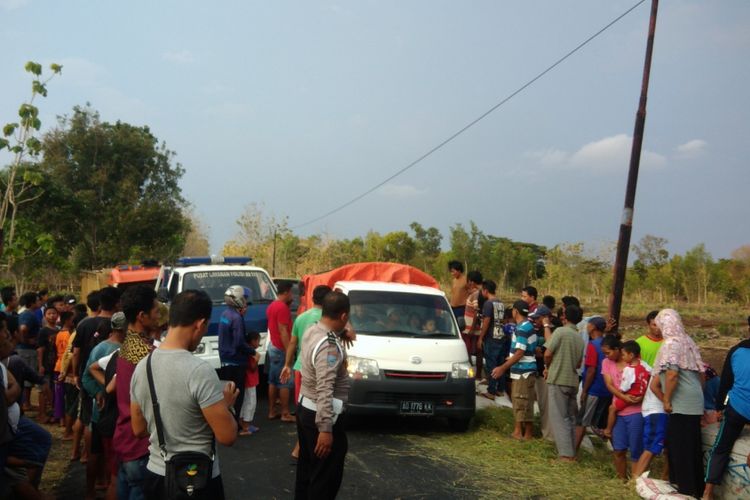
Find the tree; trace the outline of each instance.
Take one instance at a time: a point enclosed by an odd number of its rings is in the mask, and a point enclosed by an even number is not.
[[[147,126],[136,126],[118,121],[114,123],[102,122],[97,112],[88,107],[76,106],[71,117],[61,117],[57,127],[45,136],[42,145],[45,153],[41,171],[78,207],[74,217],[69,216],[71,225],[70,240],[77,267],[95,268],[149,258],[169,260],[177,257],[184,247],[191,224],[185,214],[186,204],[178,183],[185,171],[174,160],[175,154],[156,138]]]
[[[192,210],[188,210],[185,215],[189,221],[190,229],[185,238],[185,245],[181,253],[186,256],[200,256],[209,255],[210,251],[210,247],[208,237],[209,228],[204,223]]]
[[[24,169],[27,159],[34,160],[39,156],[42,148],[41,141],[34,135],[40,130],[42,122],[39,117],[39,109],[33,104],[38,96],[47,97],[47,85],[50,80],[61,72],[62,66],[55,64],[50,65],[52,75],[42,80],[42,66],[36,62],[30,61],[25,64],[25,70],[33,75],[31,96],[29,100],[21,105],[18,112],[21,121],[7,123],[3,128],[0,140],[0,150],[6,149],[14,155],[12,163],[3,173],[3,197],[0,206],[0,256],[4,250],[6,228],[8,232],[8,245],[12,244],[15,237],[16,222],[19,207],[34,200],[35,196],[25,196],[30,189],[39,184],[41,178],[31,169]],[[12,267],[12,255],[8,265]]]

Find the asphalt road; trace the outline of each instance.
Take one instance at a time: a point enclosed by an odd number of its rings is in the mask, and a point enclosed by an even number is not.
[[[356,418],[347,421],[349,448],[343,482],[338,499],[458,499],[477,498],[478,492],[467,480],[467,472],[460,463],[451,462],[450,457],[428,457],[417,443],[437,434],[450,432],[447,423],[439,419],[394,418]],[[292,499],[296,469],[289,455],[296,440],[296,424],[267,420],[267,401],[263,397],[259,402],[255,423],[262,429],[254,436],[240,437],[233,447],[219,447],[219,459],[227,499]],[[71,467],[65,480],[58,490],[58,499],[82,499],[84,470],[79,463]]]

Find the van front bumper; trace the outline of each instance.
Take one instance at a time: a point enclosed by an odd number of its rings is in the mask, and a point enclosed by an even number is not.
[[[444,380],[352,380],[346,410],[348,414],[361,415],[415,415],[415,413],[404,413],[403,403],[432,403],[433,412],[423,415],[428,416],[446,417],[452,419],[468,419],[474,416],[476,407],[475,379],[453,379],[449,376]]]

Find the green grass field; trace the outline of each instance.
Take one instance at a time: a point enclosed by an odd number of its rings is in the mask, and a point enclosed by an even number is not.
[[[425,450],[432,459],[455,465],[459,464],[466,469],[466,476],[461,482],[471,484],[471,490],[481,498],[491,499],[504,498],[595,499],[606,498],[639,499],[632,486],[616,479],[611,454],[603,445],[595,446],[594,453],[582,452],[577,463],[572,464],[558,462],[554,444],[541,439],[526,442],[513,440],[509,436],[513,428],[513,418],[510,410],[503,408],[489,408],[478,411],[471,429],[465,433],[437,433],[428,435],[428,439],[413,437],[414,445]]]

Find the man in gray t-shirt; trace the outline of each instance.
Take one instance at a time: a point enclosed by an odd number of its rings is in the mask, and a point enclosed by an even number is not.
[[[204,291],[188,290],[177,295],[170,308],[169,329],[166,339],[150,356],[156,395],[158,402],[168,459],[176,453],[187,452],[200,452],[212,457],[213,441],[228,446],[234,443],[237,435],[237,425],[230,411],[238,393],[231,381],[223,389],[214,369],[205,361],[192,354],[206,332],[212,306],[211,300]],[[133,374],[130,389],[133,433],[139,436],[150,435],[149,457],[143,489],[147,497],[165,497],[165,465],[159,445],[147,373],[148,356],[138,363]],[[213,464],[212,480],[198,498],[224,498],[217,455]]]

